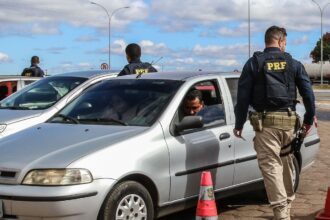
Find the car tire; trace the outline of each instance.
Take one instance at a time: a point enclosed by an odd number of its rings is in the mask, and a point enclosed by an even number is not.
[[[293,156],[293,180],[294,192],[296,192],[298,188],[299,184],[300,176],[300,167],[297,159],[296,156],[293,155],[292,158]]]
[[[104,204],[103,212],[100,219],[105,220],[131,219],[153,220],[154,216],[154,208],[152,199],[148,191],[144,186],[137,182],[133,181],[127,181],[117,184],[113,189],[108,195]]]

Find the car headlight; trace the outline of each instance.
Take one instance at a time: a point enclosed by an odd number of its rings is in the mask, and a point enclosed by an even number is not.
[[[85,169],[79,169],[69,168],[67,169],[49,169],[31,170],[25,177],[22,183],[23,184],[30,185],[53,186],[74,185],[88,183],[92,182],[93,178],[89,171]]]
[[[5,124],[0,124],[0,133],[1,133],[5,130],[7,125]]]

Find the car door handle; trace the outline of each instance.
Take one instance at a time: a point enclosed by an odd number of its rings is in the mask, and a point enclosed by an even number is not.
[[[230,134],[226,132],[227,133],[224,133],[220,134],[220,135],[219,139],[222,140],[229,138],[230,138]]]

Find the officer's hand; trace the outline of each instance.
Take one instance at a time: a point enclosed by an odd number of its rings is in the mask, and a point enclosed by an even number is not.
[[[312,126],[313,125],[303,124],[302,128],[303,130],[303,135],[302,133],[303,137],[306,137],[311,130]]]
[[[318,121],[316,116],[314,116],[314,122],[316,128],[318,125]]]
[[[238,130],[239,129],[233,129],[233,132],[236,137],[241,138],[242,138],[242,129]]]

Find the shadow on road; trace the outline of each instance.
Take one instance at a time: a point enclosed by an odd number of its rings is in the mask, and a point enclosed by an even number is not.
[[[314,213],[313,213],[307,216],[295,216],[290,219],[292,220],[314,220],[317,213],[318,212]]]
[[[219,219],[255,219],[253,218],[268,220],[273,220],[273,215],[271,210],[268,206],[268,202],[264,193],[266,192],[259,191],[255,192],[256,191],[252,191],[242,194],[222,199],[216,201],[219,215]],[[265,206],[265,209],[268,209],[269,215],[267,213],[261,217],[249,217],[237,216],[235,210],[240,209],[245,207],[246,208],[251,207],[251,210],[256,210],[255,206]],[[195,212],[196,214],[196,207],[194,207],[184,211],[172,214],[159,219],[160,220],[196,220]],[[305,216],[297,216],[291,217],[291,220],[314,220],[317,213],[313,213]],[[231,213],[232,216],[230,218],[227,213]],[[235,214],[232,212],[235,211]]]
[[[244,207],[248,205],[267,205],[268,203],[265,196],[262,192],[256,192],[252,191],[254,192],[250,192],[222,199],[216,201],[218,212],[220,219],[222,214],[226,214],[226,212],[235,210],[239,208]],[[176,213],[173,214],[159,219],[160,220],[195,220],[196,216],[195,217],[196,207],[194,207],[184,211]],[[264,217],[264,219],[269,219],[266,217]]]

